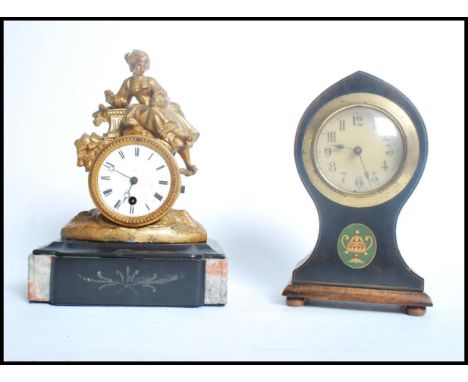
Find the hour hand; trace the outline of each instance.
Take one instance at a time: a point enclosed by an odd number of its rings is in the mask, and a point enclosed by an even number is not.
[[[344,149],[349,149],[354,150],[352,149],[354,148],[345,146],[342,144],[335,144],[330,146],[334,147],[334,148],[339,150]]]
[[[130,191],[133,186],[136,182],[131,182],[130,188],[129,188],[127,192],[124,193],[124,198],[123,202],[124,204],[126,200],[128,200],[126,199],[130,197]]]
[[[326,146],[324,150],[326,156],[330,156],[332,154],[332,150],[340,150],[344,148],[345,148],[345,146],[341,144],[331,144],[327,146]]]

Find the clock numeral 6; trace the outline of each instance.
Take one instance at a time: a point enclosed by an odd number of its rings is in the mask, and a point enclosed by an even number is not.
[[[357,189],[361,189],[364,185],[364,182],[362,177],[361,176],[357,176],[359,177],[356,177],[355,181],[355,185]]]

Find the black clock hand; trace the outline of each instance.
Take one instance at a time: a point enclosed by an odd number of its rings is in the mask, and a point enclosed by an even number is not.
[[[131,184],[127,192],[124,193],[124,198],[123,203],[125,203],[125,201],[130,195],[130,191],[134,184],[136,184],[138,181],[137,177],[131,177],[130,180]]]
[[[114,165],[110,164],[111,163],[106,162],[105,166],[109,171],[119,173],[119,174],[124,176],[130,179],[131,179],[131,177],[116,170]]]
[[[130,179],[131,179],[131,177],[120,172],[114,169],[115,172],[119,173],[119,174],[124,176]]]
[[[333,145],[330,146],[334,146],[337,149],[347,149],[354,150],[354,148],[345,146],[341,144],[337,144]]]
[[[124,204],[127,199],[128,198],[130,197],[130,191],[133,185],[133,183],[132,183],[129,188],[127,192],[124,193],[124,197],[123,202]]]
[[[364,175],[365,177],[368,181],[370,186],[372,187],[372,185],[370,180],[369,173],[366,168],[362,158],[362,149],[360,146],[356,146],[353,150],[356,155],[358,155],[359,158],[361,163],[364,170]]]
[[[371,181],[370,180],[369,173],[366,169],[363,162],[361,155],[359,155],[359,157],[361,161],[362,165],[364,169],[364,175],[365,177],[368,181],[370,186],[372,187]]]

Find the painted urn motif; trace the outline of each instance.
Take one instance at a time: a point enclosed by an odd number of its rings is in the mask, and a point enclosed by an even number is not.
[[[376,239],[371,229],[363,224],[355,223],[344,228],[339,236],[338,245],[338,252],[342,261],[351,268],[357,269],[362,268],[370,264],[374,257],[376,252]]]

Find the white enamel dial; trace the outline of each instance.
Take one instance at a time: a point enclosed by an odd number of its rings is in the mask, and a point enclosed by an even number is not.
[[[99,169],[98,188],[102,198],[108,207],[118,213],[129,216],[141,216],[146,215],[159,208],[167,197],[170,189],[171,178],[167,163],[157,152],[148,147],[130,144],[116,149],[110,153]]]
[[[96,159],[90,172],[90,191],[94,202],[104,215],[114,222],[131,227],[135,227],[149,224],[159,219],[168,211],[175,201],[180,191],[180,179],[178,167],[172,154],[162,141],[138,136],[127,136],[118,138],[106,147]]]
[[[400,169],[404,160],[405,151],[404,142],[401,131],[392,119],[382,112],[374,108],[365,106],[353,106],[339,111],[326,120],[319,130],[316,138],[314,151],[319,172],[326,181],[335,188],[348,193],[368,193],[383,187],[393,180]]]

